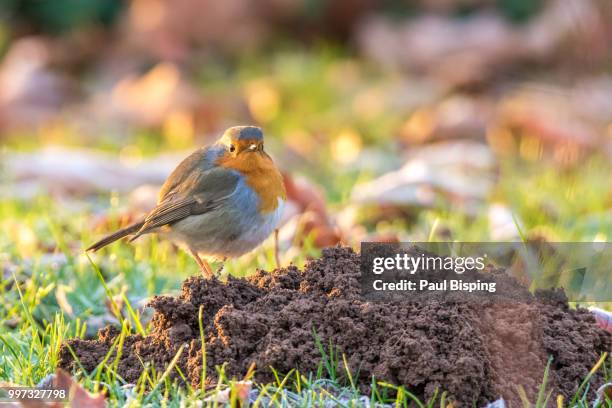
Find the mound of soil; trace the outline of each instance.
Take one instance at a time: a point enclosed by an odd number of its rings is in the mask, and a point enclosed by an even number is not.
[[[183,344],[187,346],[177,363],[192,385],[199,385],[202,363],[198,310],[202,305],[208,380],[214,383],[215,366],[225,363],[228,375],[243,376],[252,363],[256,364],[256,380],[261,382],[275,381],[269,366],[283,374],[296,367],[302,372],[316,371],[322,356],[314,342],[313,328],[324,345],[333,344],[345,355],[350,369],[363,392],[368,392],[372,377],[408,387],[410,391],[423,398],[429,398],[436,389],[449,391],[459,406],[479,406],[502,396],[515,405],[520,405],[515,387],[522,385],[529,396],[534,396],[541,381],[548,358],[552,356],[550,386],[567,397],[572,395],[603,352],[612,350],[612,334],[598,328],[592,315],[584,309],[570,310],[562,292],[543,292],[532,296],[509,277],[497,270],[496,279],[506,285],[510,282],[527,300],[489,303],[425,301],[380,303],[367,301],[361,297],[359,255],[346,248],[325,249],[321,258],[309,262],[303,272],[292,266],[269,273],[261,271],[246,279],[229,279],[227,283],[195,277],[186,279],[179,297],[157,296],[149,303],[155,310],[152,332],[145,337],[134,335],[126,339],[118,367],[119,374],[129,382],[135,382],[142,370],[142,361],[150,362],[162,371]],[[92,370],[103,360],[118,333],[117,328],[107,327],[100,332],[97,340],[68,340],[85,370]],[[61,366],[69,370],[77,367],[65,344],[61,351]],[[590,389],[596,389],[604,380],[597,374]]]

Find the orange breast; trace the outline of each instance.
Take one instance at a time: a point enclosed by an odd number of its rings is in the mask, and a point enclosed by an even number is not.
[[[226,168],[230,168],[238,171],[245,176],[246,182],[254,191],[258,193],[260,200],[259,210],[264,213],[273,212],[278,206],[278,198],[286,199],[286,193],[283,181],[282,176],[270,158],[264,154],[256,152],[252,153],[248,152],[239,155],[235,157],[227,156],[223,156],[216,161],[218,165]]]

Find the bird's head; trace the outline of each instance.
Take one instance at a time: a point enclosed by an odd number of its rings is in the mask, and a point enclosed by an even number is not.
[[[258,127],[252,126],[235,126],[226,130],[218,143],[224,146],[226,150],[225,154],[231,157],[237,157],[244,154],[255,153],[259,153],[267,156],[264,150],[264,139],[262,130]]]
[[[262,130],[254,126],[238,126],[227,129],[217,143],[220,150],[220,154],[215,162],[219,166],[234,170],[245,176],[247,184],[259,194],[262,201],[260,209],[265,212],[277,209],[279,199],[286,200],[286,193],[282,176],[274,164],[271,158],[264,150],[264,139]]]

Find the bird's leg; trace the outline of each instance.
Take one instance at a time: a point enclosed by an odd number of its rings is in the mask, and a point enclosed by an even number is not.
[[[280,259],[279,242],[279,230],[278,228],[274,230],[274,254],[276,263],[276,267],[279,268],[281,267]]]
[[[212,278],[213,274],[212,269],[206,260],[201,259],[197,252],[191,249],[190,250],[190,251],[195,260],[199,266],[204,277],[208,279]]]
[[[223,257],[221,266],[219,267],[216,273],[218,274],[216,275],[220,275],[224,268],[225,263],[227,259],[227,257]]]

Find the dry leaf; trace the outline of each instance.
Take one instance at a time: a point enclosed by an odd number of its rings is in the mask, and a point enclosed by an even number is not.
[[[322,189],[306,179],[302,177],[295,177],[285,173],[284,176],[284,181],[287,193],[288,200],[293,201],[298,207],[300,212],[313,211],[317,213],[323,217],[327,217],[327,213],[325,199]]]
[[[147,161],[142,161],[137,165],[133,166],[123,162],[115,156],[84,149],[72,149],[56,147],[49,147],[33,153],[20,153],[14,152],[7,154],[3,164],[9,177],[10,191],[6,191],[8,196],[26,198],[33,196],[43,191],[62,196],[79,196],[113,191],[122,192],[128,192],[139,186],[146,184],[162,184],[168,175],[180,160],[180,156],[159,156]],[[31,165],[36,162],[36,166]]]
[[[336,245],[342,240],[342,236],[339,230],[327,218],[323,218],[319,213],[312,211],[306,211],[300,218],[299,232],[301,237],[312,236],[314,245],[318,248],[324,248]]]
[[[612,332],[612,312],[602,309],[594,307],[588,308],[594,315],[598,325],[602,328]]]
[[[483,140],[486,134],[486,129],[491,120],[493,112],[493,104],[491,100],[484,98],[477,98],[466,95],[453,95],[435,104],[422,106],[415,110],[400,128],[400,139],[410,145],[431,141],[447,139],[457,139],[461,138]]]
[[[223,404],[227,404],[231,402],[232,394],[232,390],[235,394],[235,397],[242,407],[247,407],[249,404],[249,396],[252,386],[252,381],[239,381],[234,383],[232,387],[226,388],[204,399],[204,402]]]
[[[597,390],[597,399],[592,406],[597,407],[599,403],[603,403],[608,401],[612,401],[612,383],[607,383],[603,385]]]
[[[361,204],[404,206],[416,205],[430,208],[441,198],[458,205],[466,211],[473,211],[488,195],[494,184],[495,159],[490,149],[485,144],[466,141],[450,141],[430,145],[414,150],[403,167],[398,170],[385,174],[374,180],[355,186],[352,195],[354,202]]]
[[[389,18],[375,17],[362,24],[357,32],[358,42],[363,53],[383,65],[427,73],[452,86],[480,83],[509,70],[526,61],[549,63],[551,57],[560,54],[568,61],[600,60],[607,52],[606,28],[604,18],[593,0],[556,0],[547,2],[541,13],[522,26],[513,25],[501,15],[492,11],[476,12],[467,17],[458,18],[430,13],[397,24]],[[568,51],[581,56],[583,58],[567,58]]]
[[[330,218],[327,211],[324,194],[321,188],[315,185],[304,178],[294,177],[288,174],[284,174],[284,180],[287,192],[288,206],[290,210],[284,218],[279,234],[280,248],[287,250],[292,245],[302,246],[305,237],[309,236],[313,237],[315,247],[322,248],[334,245],[342,241],[342,235],[340,231]]]
[[[501,101],[497,114],[487,135],[490,144],[497,155],[512,157],[519,155],[526,160],[539,161],[545,158],[564,166],[581,164],[583,156],[595,152],[604,152],[612,157],[612,145],[606,136],[609,126],[609,119],[612,114],[612,105],[608,96],[612,90],[612,79],[604,77],[585,80],[572,87],[531,84],[524,85]]]
[[[4,56],[0,66],[0,127],[6,127],[14,129],[33,128],[47,122],[60,112],[61,107],[72,98],[73,86],[69,79],[50,69],[50,52],[48,42],[41,37],[25,37],[14,41]]]
[[[160,126],[164,123],[164,119],[174,112],[181,111],[190,111],[198,104],[198,97],[184,80],[178,67],[172,63],[162,62],[155,66],[142,76],[130,76],[119,81],[113,90],[110,99],[110,110],[119,118],[127,119],[129,123],[134,123],[144,126]]]
[[[504,399],[502,398],[499,399],[487,404],[484,408],[506,408],[506,404]]]
[[[50,389],[65,390],[69,396],[69,408],[104,408],[106,405],[104,395],[100,393],[96,394],[91,394],[86,390],[65,371],[58,368],[53,378]],[[22,400],[20,405],[24,408],[65,408],[64,402],[46,402],[27,400]]]

